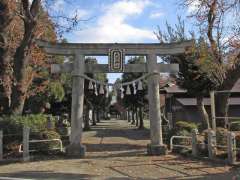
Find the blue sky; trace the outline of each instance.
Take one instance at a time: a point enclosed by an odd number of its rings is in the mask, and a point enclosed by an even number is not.
[[[179,0],[79,0],[72,4],[64,2],[64,0],[57,0],[54,8],[58,8],[68,13],[71,13],[77,11],[80,19],[87,20],[80,23],[77,29],[69,34],[65,35],[69,42],[80,43],[87,42],[91,42],[95,43],[99,42],[106,43],[113,42],[142,43],[146,42],[151,43],[158,42],[153,32],[157,30],[158,25],[161,29],[165,29],[165,22],[167,21],[173,25],[177,22],[177,15],[181,16],[185,21],[187,27],[191,27],[190,19],[186,19],[187,14],[195,8],[191,7],[188,9],[179,8]],[[120,74],[108,74],[110,82],[113,82]],[[107,62],[107,57],[100,57],[98,61]]]

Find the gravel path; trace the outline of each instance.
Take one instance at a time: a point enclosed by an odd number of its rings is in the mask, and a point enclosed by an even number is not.
[[[190,159],[185,158],[171,154],[166,156],[146,156],[146,146],[149,142],[149,130],[137,130],[133,125],[129,125],[126,121],[116,120],[110,120],[108,121],[103,121],[89,131],[84,133],[83,140],[87,147],[87,154],[85,159],[67,159],[59,158],[51,160],[45,160],[34,162],[3,165],[0,166],[0,180],[5,179],[14,179],[18,180],[25,179],[38,179],[53,180],[58,179],[62,180],[69,179],[106,179],[110,180],[133,179],[211,179],[224,180],[240,178],[240,168],[233,167]]]

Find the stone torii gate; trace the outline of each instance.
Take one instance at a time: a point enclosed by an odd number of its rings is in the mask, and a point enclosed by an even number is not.
[[[53,64],[51,68],[52,73],[72,73],[73,84],[72,89],[72,99],[71,122],[71,129],[70,144],[66,149],[68,155],[75,156],[84,157],[86,148],[81,144],[82,132],[83,113],[84,91],[84,73],[98,73],[121,72],[143,72],[154,73],[148,77],[148,89],[149,107],[150,129],[150,134],[151,142],[147,147],[147,151],[149,155],[159,155],[167,153],[167,148],[163,143],[161,123],[160,101],[159,88],[159,73],[177,73],[179,69],[178,64],[157,64],[157,56],[166,55],[173,55],[185,53],[186,48],[192,46],[192,41],[185,41],[180,43],[160,44],[152,44],[114,43],[51,43],[43,41],[37,41],[38,46],[44,49],[47,54],[52,55],[74,56],[74,63]],[[106,64],[85,64],[84,60],[86,56],[107,56],[105,55],[114,56],[113,61],[110,66]],[[124,55],[135,56],[133,55],[147,56],[147,63],[143,64],[128,64],[124,65],[123,60]],[[114,58],[117,58],[116,62],[114,62]],[[116,65],[112,67],[112,63]]]

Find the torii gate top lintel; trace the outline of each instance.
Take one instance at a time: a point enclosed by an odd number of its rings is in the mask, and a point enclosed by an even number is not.
[[[38,46],[44,49],[48,54],[57,55],[74,55],[79,52],[80,53],[84,55],[94,55],[99,56],[103,55],[108,55],[109,51],[109,49],[124,49],[125,51],[125,55],[143,55],[154,54],[158,56],[163,55],[180,54],[184,52],[186,47],[190,47],[192,45],[193,41],[193,40],[171,43],[52,43],[45,41],[37,40],[36,42]]]

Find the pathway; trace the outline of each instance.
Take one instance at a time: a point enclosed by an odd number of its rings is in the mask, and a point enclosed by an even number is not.
[[[14,179],[18,180],[23,179],[44,179],[48,180],[57,179],[63,180],[68,179],[106,179],[110,180],[131,179],[147,179],[151,180],[156,179],[214,179],[221,180],[233,179],[239,172],[239,179],[240,177],[240,169],[235,168],[218,164],[213,164],[206,162],[189,159],[174,155],[161,156],[159,157],[155,156],[151,157],[146,155],[146,144],[149,143],[149,134],[148,130],[137,130],[133,125],[129,125],[126,121],[116,120],[112,120],[108,121],[103,121],[100,123],[90,131],[85,133],[83,139],[88,149],[86,159],[67,159],[59,158],[51,160],[44,160],[35,162],[23,163],[19,163],[0,166],[0,180],[5,179]]]

